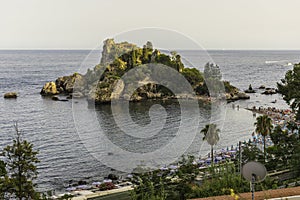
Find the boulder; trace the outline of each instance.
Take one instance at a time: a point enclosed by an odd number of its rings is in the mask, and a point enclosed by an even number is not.
[[[250,84],[247,90],[243,91],[246,93],[255,93],[255,89],[254,91],[251,84]]]
[[[18,96],[16,92],[9,92],[4,94],[4,98],[17,98],[17,96]]]
[[[82,98],[85,96],[80,92],[74,92],[74,94],[73,92],[71,96],[70,94],[71,98]],[[68,97],[67,98],[68,100]]]
[[[74,74],[70,76],[66,76],[60,77],[55,81],[56,86],[59,92],[62,93],[69,94],[73,92],[75,86],[76,88],[76,92],[79,91],[79,92],[83,90],[85,82],[85,81],[82,75],[78,73],[74,73]]]
[[[269,95],[276,94],[277,93],[276,89],[272,88],[268,88],[261,94]]]
[[[53,96],[51,99],[54,101],[68,101],[68,99],[61,99],[58,97],[57,96]]]
[[[245,93],[241,92],[240,91],[237,95],[239,99],[250,99],[250,96]]]
[[[264,85],[262,85],[258,88],[261,89],[265,89],[267,87]]]
[[[55,101],[59,101],[59,98],[57,96],[53,96],[51,99]]]
[[[256,91],[252,89],[253,90],[251,90],[248,89],[243,92],[248,93],[256,93]]]
[[[238,92],[236,93],[226,93],[225,96],[227,101],[230,102],[240,100],[250,99],[250,96],[243,92]]]
[[[60,93],[58,91],[56,85],[54,82],[49,82],[45,84],[42,89],[40,93],[41,95],[46,96],[50,96],[55,95]]]

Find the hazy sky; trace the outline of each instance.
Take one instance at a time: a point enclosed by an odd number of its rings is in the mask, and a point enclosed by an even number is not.
[[[204,47],[208,49],[300,49],[300,0],[294,0],[193,0],[92,0],[0,0],[0,49],[90,49],[100,44],[106,38],[111,37],[121,32],[144,27],[160,27],[178,31],[194,39]]]

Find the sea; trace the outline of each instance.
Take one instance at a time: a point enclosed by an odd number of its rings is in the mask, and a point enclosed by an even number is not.
[[[158,150],[175,139],[181,126],[187,127],[184,131],[188,134],[192,131],[196,132],[190,142],[177,141],[178,151],[177,158],[182,154],[191,154],[197,157],[204,157],[208,154],[210,147],[206,142],[202,141],[203,135],[199,132],[208,122],[218,121],[220,132],[220,140],[214,149],[218,150],[235,147],[239,141],[248,141],[254,129],[255,118],[252,113],[246,109],[254,106],[275,107],[283,109],[289,108],[280,95],[262,95],[263,90],[259,90],[258,86],[276,87],[276,83],[280,81],[288,70],[292,69],[292,64],[300,62],[300,51],[258,50],[213,50],[206,52],[182,50],[178,52],[186,62],[186,67],[196,67],[202,70],[205,63],[214,61],[220,67],[223,79],[228,81],[241,90],[247,89],[250,83],[257,93],[250,95],[251,99],[222,104],[222,115],[211,116],[211,107],[206,105],[199,105],[197,124],[194,123],[195,115],[183,115],[179,102],[161,102],[149,101],[129,105],[129,120],[120,120],[117,124],[114,119],[118,114],[116,108],[112,114],[110,105],[90,108],[84,99],[75,99],[67,101],[54,101],[49,98],[43,98],[39,93],[46,82],[55,81],[57,77],[73,74],[75,72],[83,72],[88,68],[92,68],[100,62],[100,52],[91,52],[87,50],[0,50],[0,113],[0,149],[10,144],[16,135],[14,125],[17,124],[23,138],[29,141],[34,145],[34,149],[39,151],[38,157],[41,162],[37,164],[39,174],[36,181],[39,191],[55,190],[62,191],[68,184],[83,180],[89,183],[102,180],[110,173],[125,176],[129,171],[123,170],[131,159],[125,155],[120,154],[119,163],[109,163],[109,156],[115,156],[118,152],[107,152],[111,145],[117,146],[126,151],[136,153],[147,153]],[[135,138],[134,128],[124,130],[124,127],[146,126],[150,124],[154,126],[153,130],[158,132],[148,137]],[[99,131],[99,126],[110,142],[103,144],[96,135]],[[4,99],[3,95],[7,92],[18,92],[18,99]],[[166,118],[162,126],[151,123],[152,120],[158,122],[162,116]],[[166,110],[158,109],[150,110],[154,104],[161,104]],[[77,117],[83,113],[90,115],[87,117]],[[86,142],[83,136],[87,133],[89,137]],[[94,121],[90,123],[89,118],[94,116]],[[92,123],[98,123],[97,127]]]

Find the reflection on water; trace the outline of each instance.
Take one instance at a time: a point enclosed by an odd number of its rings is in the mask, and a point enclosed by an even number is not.
[[[127,151],[133,152],[144,153],[153,151],[169,142],[172,138],[176,136],[178,129],[180,125],[181,116],[179,103],[175,101],[147,101],[143,102],[135,103],[130,103],[129,110],[131,119],[123,119],[124,124],[120,124],[121,127],[126,126],[128,127],[132,122],[139,126],[145,126],[150,124],[151,120],[149,115],[149,111],[152,106],[158,104],[162,106],[166,110],[162,111],[156,110],[156,112],[152,113],[152,120],[159,119],[166,117],[165,122],[161,130],[159,125],[152,124],[151,131],[156,132],[155,136],[144,138],[134,137],[129,134],[124,132],[116,123],[114,118],[112,114],[111,106],[107,105],[97,106],[97,115],[100,125],[103,129],[106,136],[116,145]],[[166,116],[164,115],[165,111],[167,114]]]

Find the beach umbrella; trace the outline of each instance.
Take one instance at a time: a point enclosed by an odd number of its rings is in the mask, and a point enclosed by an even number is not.
[[[92,185],[100,185],[102,183],[100,182],[93,182]]]
[[[176,165],[170,165],[169,168],[172,169],[177,169],[179,167]]]
[[[224,155],[225,158],[230,158],[232,157],[228,155]]]
[[[91,188],[90,187],[86,185],[81,185],[77,186],[77,189],[82,189],[83,190]]]
[[[169,169],[166,167],[161,167],[160,170],[163,171],[164,171]]]
[[[234,150],[229,150],[231,151],[227,151],[232,154],[236,153],[236,151]]]
[[[203,160],[198,160],[198,163],[205,163],[205,161]]]
[[[215,160],[219,160],[219,161],[223,159],[223,158],[219,156],[215,158],[217,159]]]

